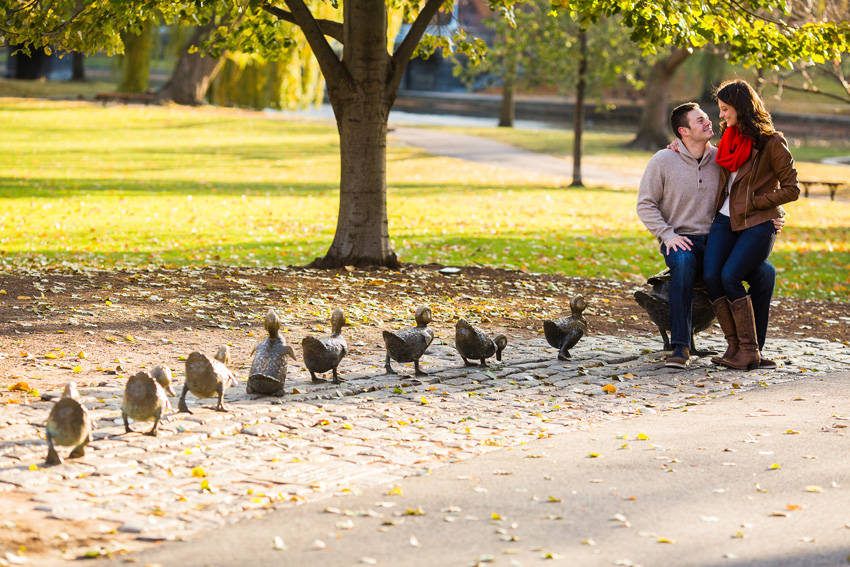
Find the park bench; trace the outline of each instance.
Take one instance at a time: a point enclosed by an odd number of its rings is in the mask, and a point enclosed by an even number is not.
[[[809,190],[810,186],[824,186],[829,190],[830,196],[830,200],[834,200],[836,192],[843,186],[847,184],[843,182],[811,180],[810,180],[798,180],[798,184],[803,188],[805,197],[809,198]]]
[[[146,105],[156,102],[156,95],[148,93],[135,93],[113,92],[97,92],[94,100],[102,102],[104,106],[111,102],[126,104],[138,103],[142,103]]]

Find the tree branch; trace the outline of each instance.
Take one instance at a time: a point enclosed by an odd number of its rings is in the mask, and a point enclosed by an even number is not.
[[[61,31],[69,25],[85,11],[91,6],[91,2],[81,5],[80,7],[71,17],[51,30],[43,33],[42,35],[47,36],[54,36],[58,35]]]
[[[816,88],[810,89],[784,84],[780,85],[783,90],[791,90],[791,91],[807,93],[817,95],[841,101],[846,104],[850,104],[850,96],[842,96],[822,91]],[[775,86],[780,86],[778,79],[773,81]]]
[[[774,20],[765,16],[760,15],[748,9],[736,0],[725,0],[725,3],[731,8],[736,9],[756,19],[761,20],[767,23],[773,24],[783,28],[789,31],[793,31],[796,29],[780,20]]]
[[[342,44],[343,42],[343,27],[341,23],[335,21],[323,19],[316,20],[324,35],[332,38]],[[262,4],[262,9],[283,21],[298,25],[292,13],[275,6],[267,4]]]
[[[299,27],[310,45],[319,64],[330,91],[345,83],[353,88],[353,80],[347,70],[331,47],[325,37],[326,33],[302,0],[285,0],[294,24]],[[262,8],[268,11],[266,7],[273,8],[271,4],[265,3]]]
[[[432,19],[444,2],[444,0],[428,0],[411,26],[408,32],[391,59],[391,71],[388,75],[389,94],[394,98],[401,80],[404,71]]]

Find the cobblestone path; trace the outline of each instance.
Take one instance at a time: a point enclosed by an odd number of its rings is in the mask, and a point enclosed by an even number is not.
[[[658,339],[590,336],[578,343],[569,362],[557,361],[555,351],[541,339],[510,344],[503,362],[488,369],[464,368],[452,344],[433,344],[422,361],[428,377],[412,378],[412,365],[405,366],[399,376],[383,375],[383,357],[377,352],[343,361],[344,385],[312,384],[302,365],[292,365],[285,398],[247,396],[244,382],[226,392],[227,414],[210,410],[213,400],[198,401],[190,395],[187,400],[195,415],[172,414],[160,425],[158,438],[124,433],[119,409],[123,392],[116,388],[82,388],[83,401],[97,427],[86,457],[43,469],[46,448],[43,426],[53,402],[6,406],[0,418],[0,493],[15,491],[32,497],[28,501],[37,514],[68,521],[96,519],[143,540],[178,539],[204,529],[368,485],[387,484],[389,491],[396,480],[504,447],[522,448],[524,442],[603,422],[700,404],[713,398],[795,379],[804,374],[850,370],[850,345],[811,338],[771,341],[769,347],[782,366],[774,371],[737,372],[712,366],[707,358],[695,360],[687,372],[664,368]],[[719,349],[721,337],[701,339],[701,345]],[[181,383],[183,373],[180,367],[175,374]],[[149,423],[134,428],[147,430]]]

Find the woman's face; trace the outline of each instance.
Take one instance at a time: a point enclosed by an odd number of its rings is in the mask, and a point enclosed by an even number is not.
[[[737,113],[735,109],[730,105],[726,103],[721,100],[718,100],[719,111],[719,115],[720,119],[725,121],[727,127],[737,126]]]

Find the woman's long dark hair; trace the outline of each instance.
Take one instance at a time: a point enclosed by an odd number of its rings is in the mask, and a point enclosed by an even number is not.
[[[765,136],[770,136],[776,132],[770,115],[765,106],[763,101],[751,85],[744,80],[736,79],[723,82],[714,94],[714,98],[734,108],[737,114],[738,130],[743,134],[751,138],[760,146]],[[720,134],[722,135],[726,128],[725,120],[720,123]]]

